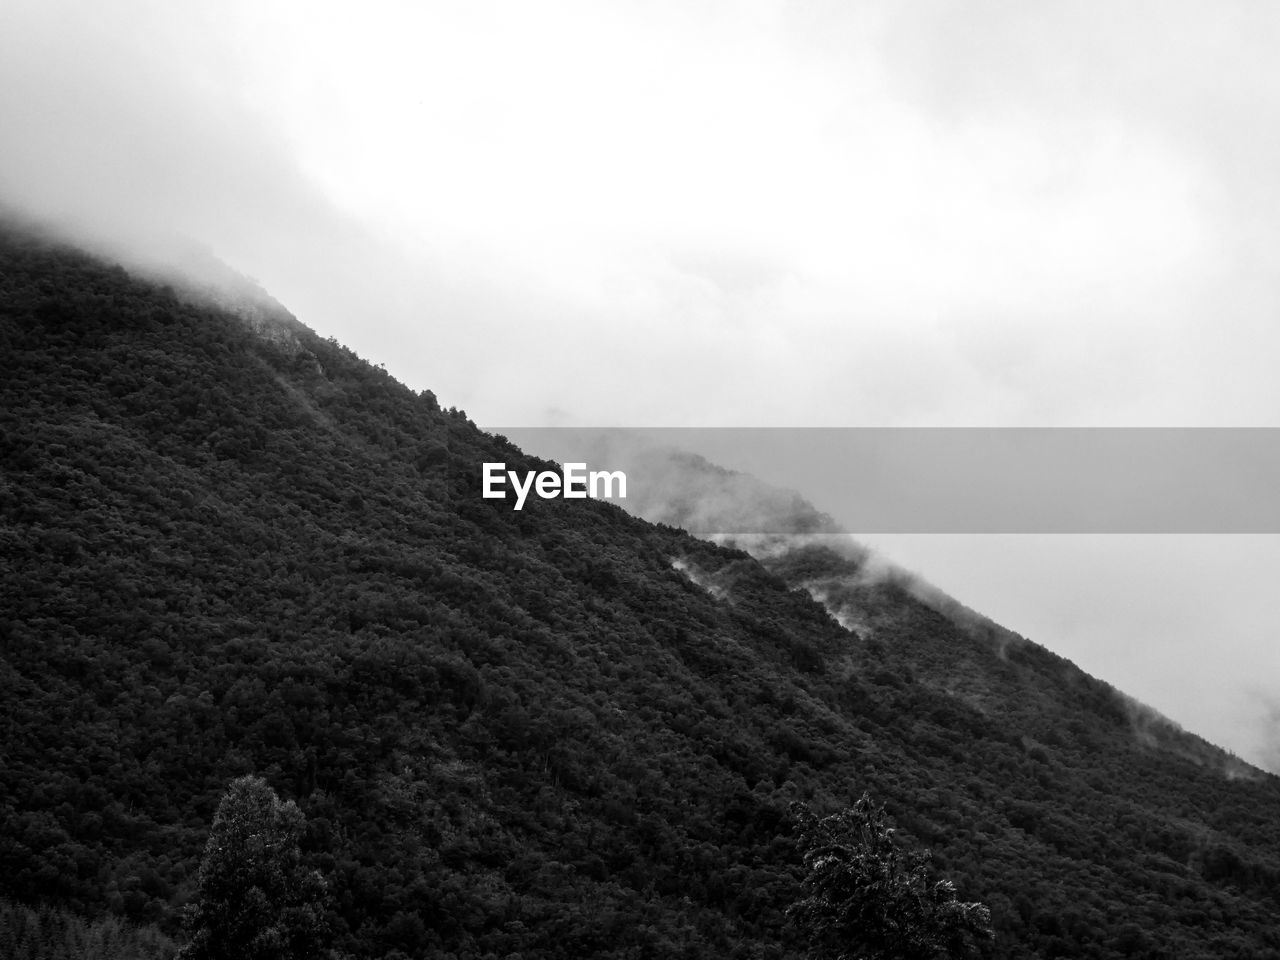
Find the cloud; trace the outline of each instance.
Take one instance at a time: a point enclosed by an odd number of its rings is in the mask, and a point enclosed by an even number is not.
[[[1273,773],[1280,775],[1280,696],[1256,695],[1262,709],[1259,723],[1261,747],[1258,752],[1259,760],[1263,767]]]
[[[135,3],[114,7],[53,1],[8,5],[0,41],[0,113],[9,132],[0,183],[12,199],[48,217],[76,220],[97,231],[163,233],[202,231],[219,240],[249,235],[256,217],[295,219],[304,230],[317,198],[308,195],[287,150],[262,119],[254,118],[234,89],[218,74],[216,22],[176,22],[172,6]]]
[[[1248,392],[1211,390],[1238,348],[1198,350],[1199,378],[1176,343],[1216,343],[1197,316],[1228,257],[1207,196],[1220,160],[1167,133],[1117,57],[1102,57],[1093,93],[1069,98],[1058,89],[1076,51],[1049,42],[1061,34],[1091,44],[1097,18],[1009,10],[958,31],[947,8],[927,3],[798,9],[784,4],[483,3],[470,5],[231,3],[212,10],[142,2],[106,7],[58,0],[14,3],[6,14],[0,115],[14,145],[0,162],[0,188],[33,206],[121,230],[191,233],[262,282],[305,319],[490,422],[515,422],[520,412],[558,405],[594,422],[703,424],[1085,422],[1128,416],[1224,416],[1273,389],[1259,370]],[[1122,18],[1101,34],[1139,38],[1141,24]],[[611,370],[623,353],[633,374],[620,381]],[[679,398],[656,385],[681,382]]]

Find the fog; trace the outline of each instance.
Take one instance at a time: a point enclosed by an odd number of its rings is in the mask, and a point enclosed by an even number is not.
[[[1276,426],[1280,243],[1280,11],[1259,3],[812,2],[315,3],[235,0],[216,5],[9,0],[0,11],[0,199],[103,243],[199,244],[259,283],[306,323],[485,424],[703,425]],[[1271,538],[916,538],[883,539],[883,550],[974,607],[1255,761],[1275,763],[1280,677],[1270,636],[1280,556]]]

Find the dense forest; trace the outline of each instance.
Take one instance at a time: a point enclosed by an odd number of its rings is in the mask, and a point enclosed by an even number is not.
[[[334,950],[353,957],[788,957],[803,951],[785,912],[802,894],[793,800],[827,814],[870,794],[894,817],[905,845],[929,849],[962,898],[991,908],[994,957],[1280,958],[1280,783],[1165,723],[1056,656],[902,580],[858,578],[858,559],[814,544],[767,560],[635,518],[607,502],[531,499],[522,512],[478,495],[483,460],[526,470],[545,466],[265,301],[208,300],[12,226],[0,238],[0,942],[20,956],[42,937],[128,943],[127,956],[164,956],[179,942],[213,813],[229,781],[256,773],[306,816],[303,856],[325,878]]]

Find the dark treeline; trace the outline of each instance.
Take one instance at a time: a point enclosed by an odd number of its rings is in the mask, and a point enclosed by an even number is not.
[[[802,893],[792,800],[828,813],[869,792],[956,883],[959,896],[991,907],[997,957],[1280,957],[1280,790],[1274,777],[1232,778],[1206,757],[1136,736],[1130,714],[1111,690],[1030,643],[1010,647],[885,581],[849,594],[870,626],[852,636],[794,584],[807,576],[640,521],[605,503],[531,500],[521,513],[477,495],[482,460],[530,470],[538,463],[280,312],[251,323],[84,255],[9,231],[0,240],[0,885],[5,917],[44,917],[178,943],[212,815],[229,781],[256,773],[306,815],[303,855],[326,879],[335,947],[357,957],[787,957],[802,949],[784,914]],[[675,559],[712,573],[728,592],[716,598],[673,567]]]

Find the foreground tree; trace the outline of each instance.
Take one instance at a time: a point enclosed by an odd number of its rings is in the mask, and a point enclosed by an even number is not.
[[[310,960],[319,953],[324,930],[324,882],[319,873],[303,867],[298,843],[305,821],[294,802],[283,803],[261,777],[245,776],[231,782],[217,809],[199,872],[199,894],[189,917],[193,940],[179,953],[178,960]]]
[[[933,960],[969,957],[992,936],[989,910],[982,904],[958,902],[953,884],[947,880],[931,880],[928,873],[929,853],[902,851],[895,842],[887,815],[864,794],[854,807],[821,819],[800,803],[791,807],[800,827],[800,847],[807,872],[805,879],[806,896],[788,910],[789,917],[802,928],[810,942],[812,957],[833,960]]]

